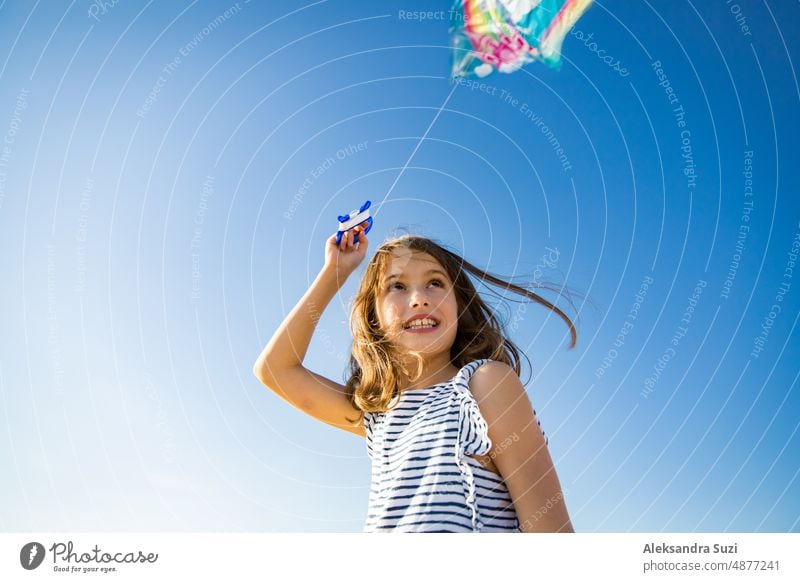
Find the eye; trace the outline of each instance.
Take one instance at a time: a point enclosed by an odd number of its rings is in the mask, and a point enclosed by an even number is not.
[[[393,290],[398,287],[403,288],[403,284],[398,282],[393,282],[395,283],[391,283],[388,287],[388,290]]]
[[[444,287],[444,282],[440,279],[433,279],[432,281],[431,279],[431,284],[435,284],[439,287]]]

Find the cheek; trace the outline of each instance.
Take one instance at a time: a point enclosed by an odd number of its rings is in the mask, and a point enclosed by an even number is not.
[[[380,327],[383,328],[385,320],[384,311],[385,308],[382,302],[377,302],[375,305],[375,313]]]
[[[378,303],[376,306],[378,316],[381,327],[385,329],[389,325],[397,318],[397,307],[390,301],[385,300]]]
[[[455,322],[458,318],[458,306],[457,301],[454,295],[451,293],[447,296],[446,302],[448,314]]]

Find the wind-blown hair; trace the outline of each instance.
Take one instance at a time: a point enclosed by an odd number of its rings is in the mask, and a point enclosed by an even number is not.
[[[398,350],[380,328],[377,309],[377,299],[394,251],[401,249],[428,254],[439,262],[452,282],[457,305],[458,320],[456,337],[450,351],[450,361],[459,369],[475,359],[487,358],[507,364],[520,374],[520,351],[514,343],[503,334],[502,326],[495,314],[476,290],[468,274],[502,289],[511,291],[542,305],[553,311],[565,321],[571,334],[571,349],[576,345],[577,334],[574,324],[563,311],[538,294],[479,269],[459,256],[427,238],[410,235],[405,235],[387,241],[379,247],[367,267],[351,309],[350,324],[353,342],[349,365],[349,377],[346,382],[346,393],[354,406],[361,411],[382,412],[390,410],[390,403],[400,390],[401,382],[412,382],[421,376],[423,361],[419,354],[410,354],[416,362],[416,370],[412,371],[404,362],[409,354]]]

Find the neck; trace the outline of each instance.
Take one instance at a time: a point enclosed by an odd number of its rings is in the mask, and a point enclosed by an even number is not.
[[[422,373],[419,378],[405,385],[401,390],[411,390],[429,387],[449,380],[455,376],[459,369],[452,364],[449,358],[449,354],[445,354],[431,359],[426,359],[424,363]]]

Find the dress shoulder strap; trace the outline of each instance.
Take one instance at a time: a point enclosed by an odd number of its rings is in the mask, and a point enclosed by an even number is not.
[[[457,374],[455,378],[457,384],[461,384],[466,387],[471,377],[478,368],[485,363],[491,361],[487,357],[470,362],[462,367]]]

